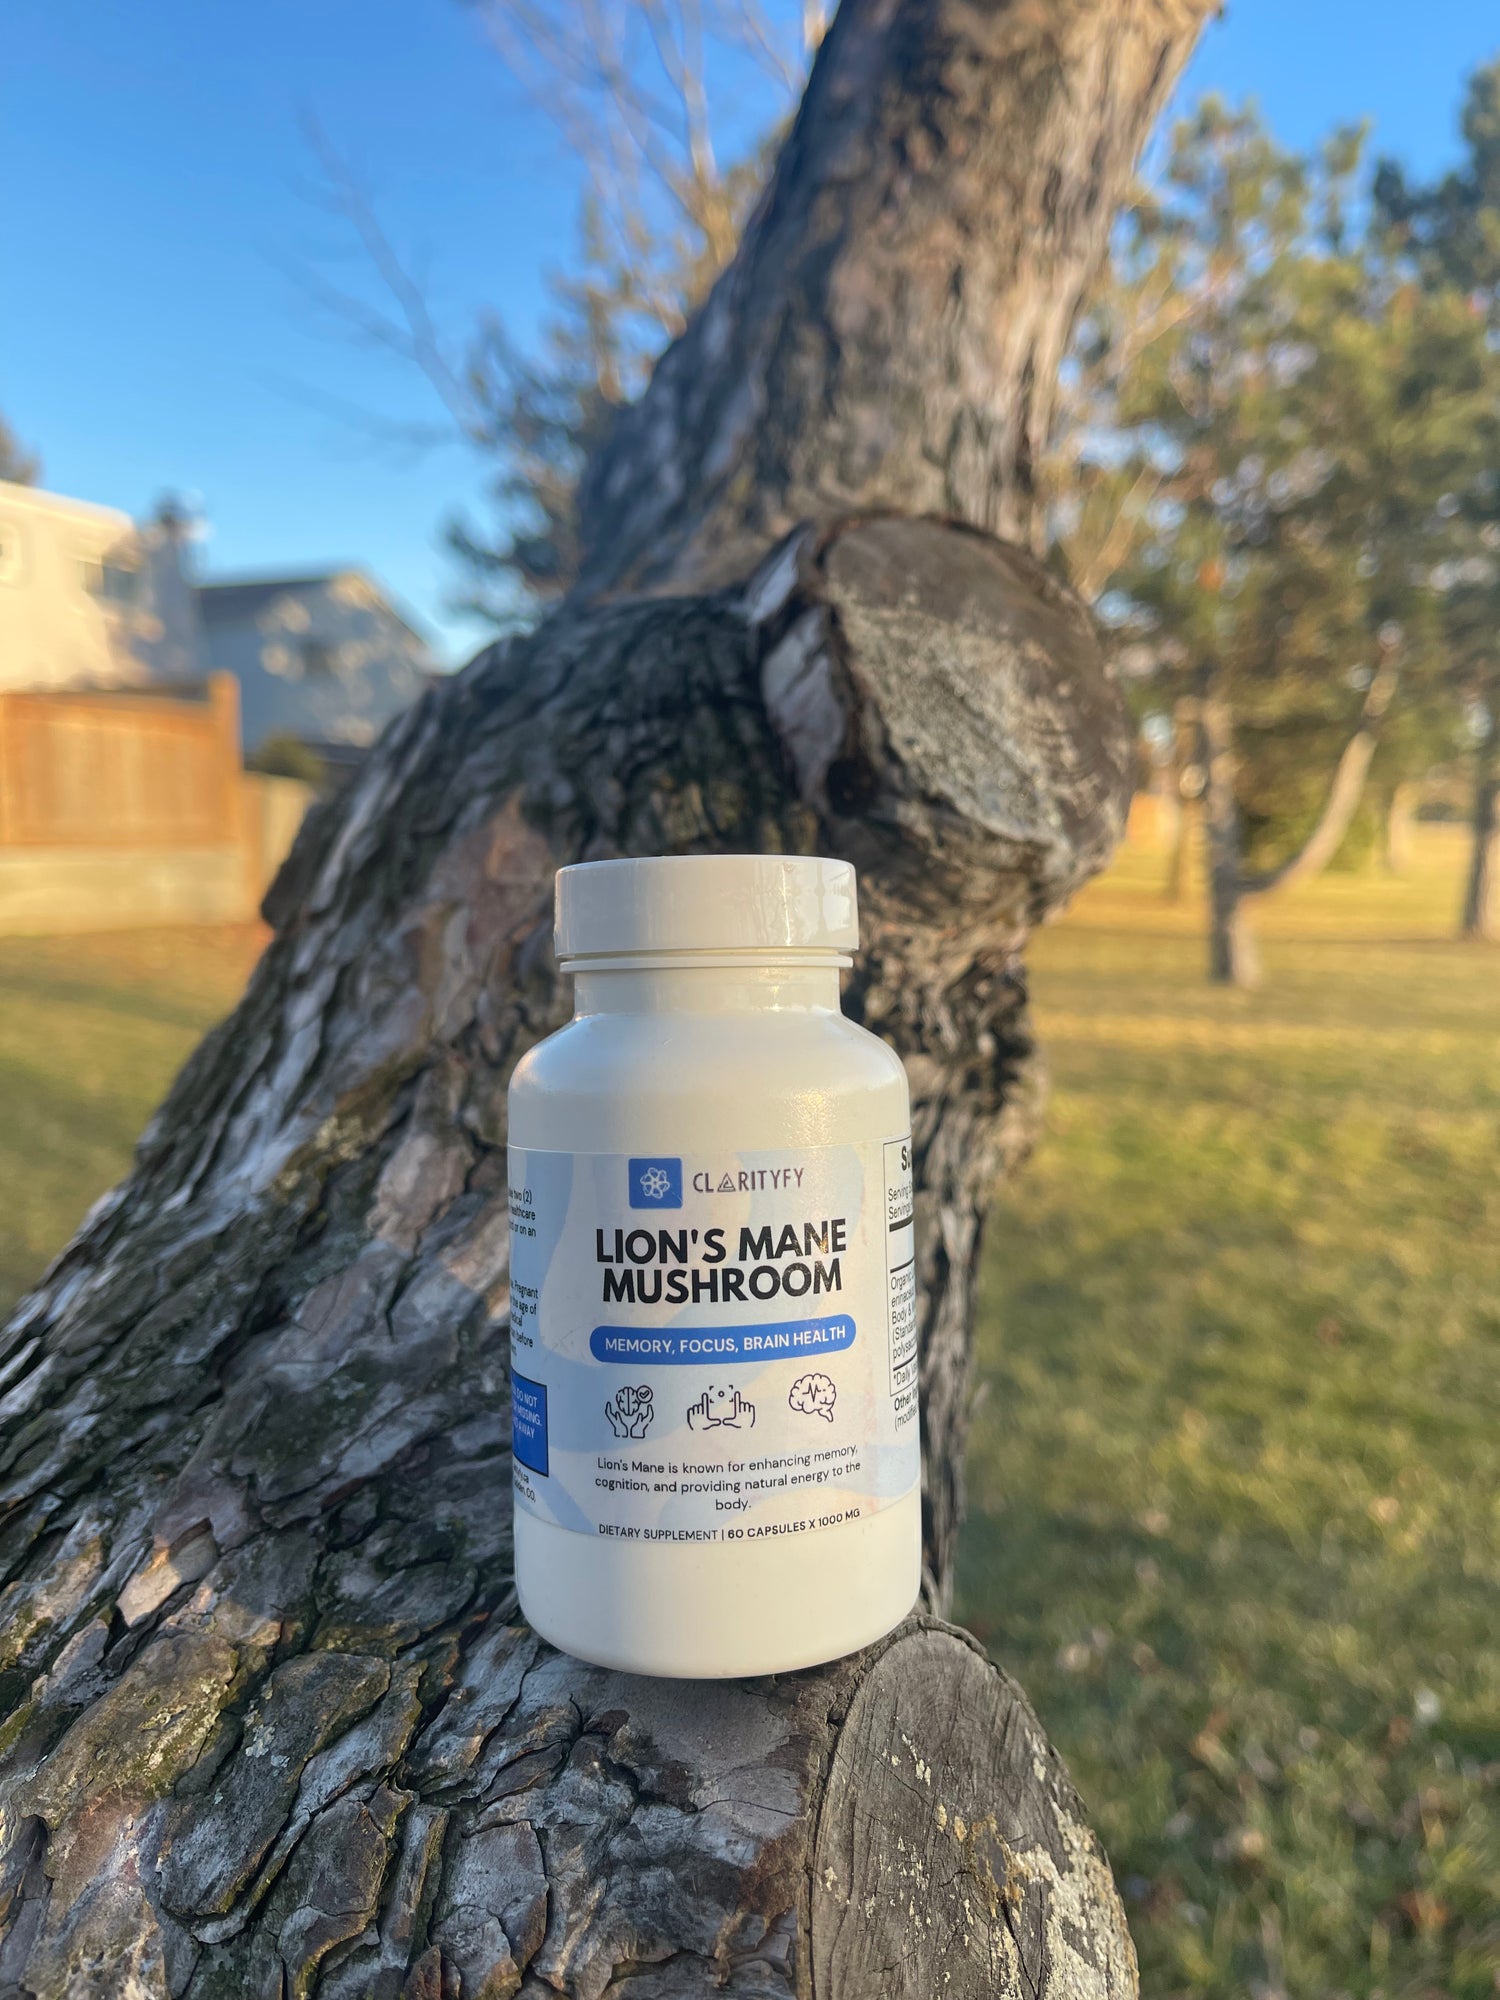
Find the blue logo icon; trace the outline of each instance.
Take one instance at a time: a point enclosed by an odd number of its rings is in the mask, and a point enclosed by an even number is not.
[[[680,1158],[629,1158],[628,1165],[629,1205],[633,1208],[679,1209],[682,1205],[682,1163]]]

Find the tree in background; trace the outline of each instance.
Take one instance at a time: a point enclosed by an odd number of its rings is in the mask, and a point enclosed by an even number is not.
[[[1474,595],[1485,488],[1496,369],[1458,267],[1484,271],[1494,216],[1480,196],[1494,159],[1477,151],[1472,172],[1425,195],[1404,191],[1403,235],[1388,227],[1398,186],[1385,168],[1374,228],[1359,198],[1360,135],[1336,134],[1315,160],[1282,151],[1251,116],[1208,102],[1180,129],[1160,187],[1141,194],[1064,376],[1063,421],[1047,468],[1053,532],[1073,583],[1116,624],[1143,706],[1170,706],[1190,722],[1209,835],[1213,974],[1242,982],[1257,976],[1246,913],[1257,899],[1372,841],[1384,819],[1392,857],[1414,779],[1479,734],[1475,827],[1495,825],[1496,703]],[[702,8],[687,0],[574,0],[550,10],[531,0],[476,0],[501,56],[587,168],[577,266],[552,280],[558,308],[538,357],[520,355],[494,314],[464,343],[446,342],[356,184],[330,149],[322,149],[332,203],[358,230],[387,291],[387,311],[324,292],[337,313],[423,368],[461,431],[494,467],[495,527],[454,522],[448,535],[469,576],[466,605],[502,626],[523,623],[577,579],[580,470],[729,256],[762,181],[768,142],[753,124],[727,144],[713,58],[750,51],[769,83],[774,126],[824,28],[822,8],[803,9],[801,47],[783,45],[750,0]],[[1470,907],[1487,909],[1495,839],[1477,834]],[[1476,80],[1470,145],[1495,132],[1494,107]]]
[[[1448,627],[1451,681],[1464,705],[1473,740],[1473,775],[1470,816],[1471,846],[1459,926],[1462,936],[1500,943],[1500,638],[1496,583],[1496,551],[1500,549],[1500,522],[1484,522],[1479,531],[1480,551],[1460,564],[1462,574],[1454,590]]]
[[[1473,737],[1472,844],[1460,924],[1463,935],[1500,941],[1500,460],[1492,460],[1490,477],[1459,497],[1452,514],[1454,549],[1449,561],[1447,636],[1451,685],[1463,704]],[[1410,185],[1398,165],[1383,162],[1375,183],[1376,203],[1393,236],[1396,250],[1422,283],[1458,290],[1494,341],[1500,338],[1500,63],[1500,59],[1477,72],[1469,84],[1462,125],[1469,155],[1463,167],[1430,186]]]
[[[4,418],[0,415],[0,480],[18,484],[34,484],[40,477],[40,461],[24,448]]]
[[[1422,285],[1384,252],[1380,236],[1355,224],[1362,137],[1340,132],[1312,160],[1281,150],[1251,115],[1209,99],[1177,131],[1159,190],[1140,199],[1117,250],[1115,271],[1083,331],[1073,426],[1076,491],[1061,511],[1072,569],[1119,631],[1127,661],[1149,669],[1152,698],[1189,696],[1197,705],[1208,839],[1212,976],[1246,984],[1258,975],[1245,913],[1253,900],[1318,872],[1347,837],[1398,688],[1412,741],[1426,741],[1443,666],[1443,588],[1455,517],[1482,488],[1492,462],[1498,370],[1482,325],[1455,287]]]

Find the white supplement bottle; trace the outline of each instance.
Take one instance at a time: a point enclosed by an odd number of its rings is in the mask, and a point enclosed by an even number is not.
[[[909,1100],[897,1055],[840,1012],[839,977],[858,941],[854,868],[836,860],[783,856],[694,856],[590,863],[561,869],[556,880],[556,953],[575,981],[575,1018],[522,1058],[509,1085],[515,1568],[523,1613],[546,1639],[580,1658],[626,1671],[681,1677],[749,1676],[820,1664],[878,1639],[910,1611],[920,1584],[920,1497]]]

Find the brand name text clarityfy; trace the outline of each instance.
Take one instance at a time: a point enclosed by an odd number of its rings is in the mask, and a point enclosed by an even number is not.
[[[694,1192],[702,1194],[721,1194],[801,1188],[805,1169],[801,1165],[777,1168],[738,1168],[721,1170],[703,1169],[693,1172],[691,1183]]]

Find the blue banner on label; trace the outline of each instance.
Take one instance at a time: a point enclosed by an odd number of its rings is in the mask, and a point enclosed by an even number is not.
[[[846,1314],[826,1318],[745,1325],[654,1328],[596,1326],[590,1335],[590,1349],[595,1360],[636,1366],[672,1364],[697,1365],[734,1360],[768,1361],[783,1358],[793,1359],[850,1348],[856,1337],[855,1320]]]
[[[512,1376],[513,1454],[516,1461],[542,1476],[549,1476],[549,1448],[547,1390],[545,1386],[513,1372]]]

